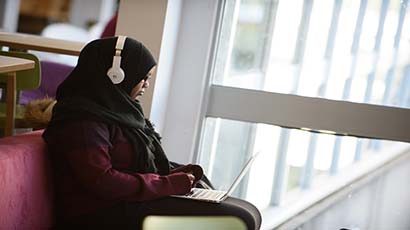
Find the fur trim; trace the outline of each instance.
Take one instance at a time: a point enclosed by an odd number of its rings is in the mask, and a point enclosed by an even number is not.
[[[56,100],[52,98],[45,98],[41,99],[38,99],[31,101],[27,104],[24,116],[25,123],[30,127],[37,129],[45,128],[51,119],[53,106],[56,104]]]

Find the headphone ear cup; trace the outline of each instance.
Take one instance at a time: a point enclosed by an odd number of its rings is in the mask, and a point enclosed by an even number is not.
[[[118,84],[122,82],[124,80],[125,76],[124,72],[121,68],[117,67],[112,67],[108,70],[107,75],[113,83],[114,84]]]

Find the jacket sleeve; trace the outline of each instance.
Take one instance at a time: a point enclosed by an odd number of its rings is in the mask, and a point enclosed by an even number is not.
[[[112,145],[110,141],[109,132],[107,126],[89,125],[89,121],[73,127],[78,132],[69,140],[70,146],[67,146],[63,152],[64,160],[66,160],[74,175],[85,189],[104,199],[111,200],[145,201],[175,194],[184,194],[190,192],[191,186],[188,175],[182,172],[164,176],[156,174],[125,173],[117,170],[112,167],[111,157],[108,151]]]
[[[195,180],[193,184],[195,185],[202,177],[204,173],[202,168],[200,165],[192,164],[188,164],[171,170],[170,174],[172,175],[178,173],[178,172],[191,173],[195,176]]]

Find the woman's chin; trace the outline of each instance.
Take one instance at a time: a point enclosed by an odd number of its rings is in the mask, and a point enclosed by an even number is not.
[[[143,94],[140,95],[140,94],[136,96],[135,95],[134,100],[138,101],[142,98]]]
[[[140,97],[142,97],[144,93],[142,92],[138,93],[137,95],[133,96],[134,100],[138,100],[142,98]]]

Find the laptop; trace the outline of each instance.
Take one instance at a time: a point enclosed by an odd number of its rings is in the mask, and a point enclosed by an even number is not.
[[[249,170],[252,164],[258,155],[260,153],[258,152],[250,158],[244,166],[238,175],[229,188],[228,191],[213,190],[198,188],[192,188],[190,192],[184,195],[172,195],[171,197],[196,200],[201,201],[216,203],[219,203],[223,201],[229,196],[232,194],[234,190]]]

